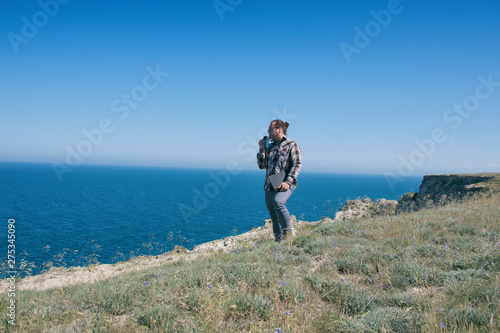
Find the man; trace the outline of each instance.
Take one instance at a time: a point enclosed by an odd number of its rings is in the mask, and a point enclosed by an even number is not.
[[[266,178],[264,186],[265,194],[265,201],[272,220],[275,239],[278,242],[292,239],[292,227],[290,221],[290,214],[286,207],[286,203],[297,186],[297,178],[301,169],[301,151],[298,145],[293,141],[286,137],[287,129],[290,123],[279,120],[273,120],[268,128],[269,138],[274,141],[266,150],[261,139],[259,143],[260,150],[257,156],[257,162],[260,169],[266,169]],[[275,190],[268,177],[283,171],[286,173],[283,181]]]

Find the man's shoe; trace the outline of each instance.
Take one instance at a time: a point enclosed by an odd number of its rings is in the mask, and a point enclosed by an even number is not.
[[[293,236],[292,232],[291,231],[287,231],[289,232],[284,233],[282,239],[284,241],[292,241],[294,237]]]

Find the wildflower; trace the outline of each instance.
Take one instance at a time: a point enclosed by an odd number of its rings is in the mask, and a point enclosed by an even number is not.
[[[456,256],[460,254],[458,253],[455,254]]]
[[[491,263],[494,267],[495,263],[494,262]]]
[[[275,332],[277,333],[281,333],[281,331],[278,327],[278,330],[277,328]]]
[[[211,288],[211,285],[209,284],[206,285],[208,286],[206,287]]]
[[[277,251],[277,247],[275,245],[275,251]]]
[[[158,280],[159,277],[156,273],[156,277]]]
[[[286,311],[285,313],[288,315],[292,314],[292,311]]]
[[[147,286],[149,286],[149,282],[145,281],[143,281],[143,284]]]
[[[239,252],[236,250],[233,251],[238,254]]]
[[[344,278],[341,278],[341,281],[344,282],[345,282]]]
[[[490,293],[492,293],[492,291],[490,290],[487,291]]]
[[[446,326],[442,323],[439,324],[444,328],[446,328]]]

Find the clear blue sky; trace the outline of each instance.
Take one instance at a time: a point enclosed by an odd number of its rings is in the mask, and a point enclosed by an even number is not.
[[[192,1],[2,0],[0,14],[0,160],[57,163],[71,167],[81,164],[108,164],[214,168],[225,168],[229,161],[244,169],[257,169],[254,155],[257,143],[272,119],[281,117],[290,122],[288,137],[297,142],[303,151],[303,171],[413,175],[436,173],[500,171],[500,3],[496,1],[432,1],[428,0],[354,1],[317,0],[313,1],[250,0]]]

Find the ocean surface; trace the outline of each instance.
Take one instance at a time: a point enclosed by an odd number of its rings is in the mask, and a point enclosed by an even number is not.
[[[5,275],[8,246],[8,220],[14,218],[16,270],[22,261],[32,265],[31,274],[35,274],[46,268],[47,262],[59,266],[81,266],[96,262],[111,263],[127,260],[133,256],[165,253],[177,245],[182,245],[189,249],[199,244],[245,232],[262,225],[269,216],[265,206],[263,187],[265,174],[263,170],[233,172],[229,170],[183,169],[168,168],[82,165],[65,174],[61,183],[50,164],[0,162],[0,248],[4,251],[0,276]],[[373,200],[381,198],[398,200],[404,193],[418,190],[422,177],[407,177],[392,190],[384,176],[317,173],[301,172],[298,185],[287,205],[291,214],[302,220],[316,221],[324,217],[333,217],[347,199],[369,197]]]

